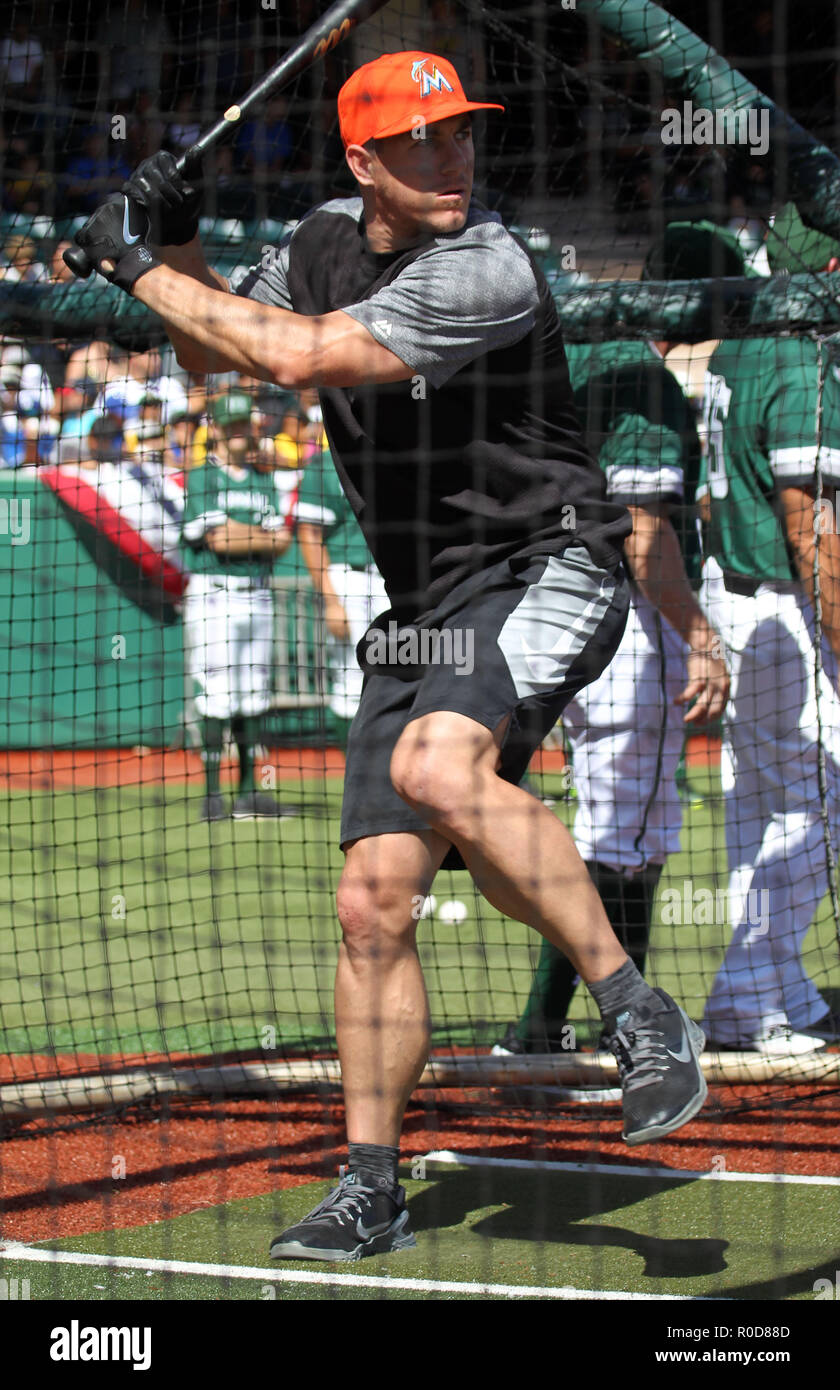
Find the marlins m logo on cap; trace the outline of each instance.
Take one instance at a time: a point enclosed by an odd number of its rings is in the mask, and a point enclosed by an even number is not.
[[[411,76],[412,81],[420,83],[421,87],[421,99],[425,98],[433,89],[439,93],[443,90],[450,92],[454,90],[435,62],[433,65],[431,74],[425,71],[425,63],[429,60],[425,57],[412,63]]]

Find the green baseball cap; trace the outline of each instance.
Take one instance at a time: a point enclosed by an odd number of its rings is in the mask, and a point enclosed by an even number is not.
[[[243,392],[233,392],[221,397],[212,402],[209,407],[210,417],[214,423],[223,426],[229,425],[244,420],[250,421],[253,410],[253,402],[251,397]]]
[[[789,202],[777,214],[767,235],[767,252],[769,264],[774,271],[788,270],[792,273],[811,271],[823,271],[832,257],[840,257],[840,243],[825,234],[813,230],[804,224],[795,205]]]
[[[641,279],[646,280],[697,279],[752,276],[756,273],[746,267],[744,252],[735,233],[706,219],[694,222],[685,221],[668,223],[661,237],[651,246],[645,261]]]

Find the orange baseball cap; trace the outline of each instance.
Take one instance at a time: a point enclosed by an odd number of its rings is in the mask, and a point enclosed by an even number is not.
[[[428,53],[409,51],[385,55],[358,68],[345,83],[338,94],[338,111],[341,134],[345,148],[351,144],[364,145],[369,139],[393,136],[414,129],[419,119],[432,123],[465,112],[482,109],[505,110],[499,104],[467,101],[457,72],[448,60]]]

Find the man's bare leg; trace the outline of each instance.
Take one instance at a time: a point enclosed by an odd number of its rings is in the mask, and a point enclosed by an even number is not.
[[[335,988],[336,1029],[344,1090],[349,1141],[398,1147],[404,1108],[427,1061],[430,1036],[428,1003],[415,941],[419,908],[449,847],[449,842],[430,830],[421,834],[399,833],[360,839],[349,846],[337,897],[339,917],[343,931]]]
[[[624,1137],[629,1144],[648,1143],[666,1136],[698,1114],[708,1091],[698,1058],[705,1040],[702,1031],[666,993],[652,991],[618,942],[584,864],[568,832],[543,804],[497,777],[504,722],[493,733],[465,716],[441,711],[410,722],[404,730],[392,756],[391,777],[398,792],[432,827],[455,843],[481,891],[498,909],[536,928],[570,958],[596,1000],[619,1065],[623,1094]]]
[[[392,778],[399,793],[433,826],[456,843],[480,891],[501,913],[533,927],[565,953],[585,982],[597,982],[619,969],[629,959],[617,939],[571,835],[554,814],[535,797],[497,776],[503,727],[493,733],[466,716],[441,711],[410,722],[399,741],[391,765]]]

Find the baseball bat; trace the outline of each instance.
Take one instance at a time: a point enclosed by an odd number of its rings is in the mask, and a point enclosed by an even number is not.
[[[176,166],[181,174],[197,167],[206,152],[237,129],[242,119],[271,94],[287,85],[316,61],[341,43],[354,28],[382,8],[389,0],[335,0],[334,4],[309,28],[287,52],[240,100],[229,107],[220,119],[177,159]],[[93,265],[81,247],[73,246],[64,251],[63,259],[76,276],[83,279],[90,274]]]

